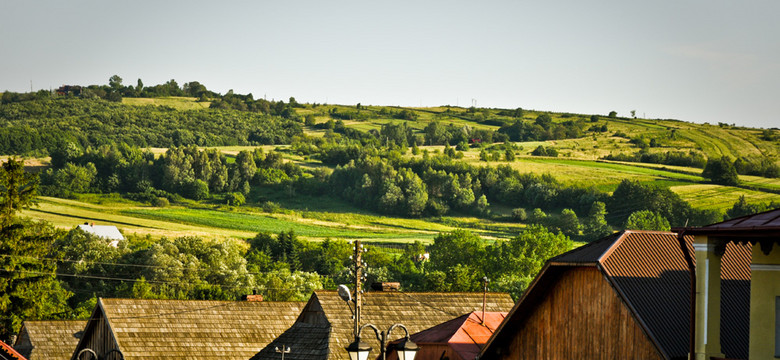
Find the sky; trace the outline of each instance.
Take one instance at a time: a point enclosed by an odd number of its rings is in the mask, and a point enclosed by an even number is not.
[[[295,1],[86,1],[0,0],[0,90],[22,92],[71,85],[107,84],[111,75],[120,75],[126,85],[135,85],[139,77],[147,87],[174,79],[180,84],[196,80],[215,92],[251,93],[256,97],[314,103],[419,106],[450,105],[525,109],[605,115],[613,110],[626,117],[632,109],[641,117],[780,128],[780,20],[780,0],[637,1],[633,0],[463,1]]]

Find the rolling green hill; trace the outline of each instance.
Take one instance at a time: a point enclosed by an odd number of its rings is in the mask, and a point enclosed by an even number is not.
[[[135,116],[147,123],[162,113],[167,123],[154,125],[165,137],[176,136],[176,144],[189,142],[219,151],[231,161],[240,151],[262,148],[266,151],[276,150],[285,160],[307,169],[333,170],[336,166],[324,164],[314,156],[297,152],[290,144],[300,139],[337,138],[350,136],[343,132],[334,132],[334,125],[377,136],[389,125],[406,126],[417,139],[423,139],[428,126],[433,123],[468,133],[477,130],[493,132],[519,121],[532,124],[543,114],[549,115],[553,126],[579,127],[579,136],[552,140],[512,142],[516,156],[513,161],[480,159],[483,151],[503,153],[501,145],[472,146],[462,150],[462,162],[474,166],[508,165],[519,172],[550,176],[566,186],[590,187],[610,194],[624,178],[670,189],[695,208],[726,211],[742,196],[750,203],[780,202],[780,179],[741,174],[739,186],[710,185],[701,175],[702,170],[695,167],[603,160],[608,155],[645,153],[657,154],[675,151],[700,154],[706,157],[762,157],[778,163],[780,143],[772,131],[725,125],[695,124],[674,120],[622,118],[524,110],[521,116],[511,110],[450,107],[414,108],[301,104],[288,118],[248,115],[232,110],[208,109],[210,103],[191,97],[164,97],[160,98],[125,98],[120,105],[91,100],[44,103],[49,108],[0,106],[0,120],[6,124],[5,142],[13,143],[16,129],[29,128],[43,120],[56,123],[59,115],[71,125],[57,127],[58,133],[85,146],[99,146],[88,132],[93,130],[108,131],[105,124],[91,129],[80,129],[79,120],[111,119],[118,129],[130,123],[134,130],[126,140],[140,141],[139,146],[150,146],[157,157],[164,153],[168,147],[155,145],[156,138],[145,133]],[[267,191],[260,195],[253,190],[248,204],[237,209],[210,202],[187,202],[164,208],[122,200],[115,195],[79,195],[75,201],[44,197],[38,207],[25,211],[26,216],[50,221],[60,227],[69,228],[86,221],[116,224],[126,232],[170,237],[191,234],[217,238],[228,237],[248,238],[261,231],[278,232],[292,229],[305,238],[318,241],[329,237],[400,243],[418,240],[429,241],[439,232],[465,227],[489,238],[509,238],[526,226],[511,219],[512,209],[498,204],[491,205],[488,218],[457,212],[449,216],[414,219],[388,216],[361,209],[331,197],[291,197]],[[241,125],[240,131],[223,131],[220,139],[198,132],[199,123],[209,122],[210,117],[217,117],[225,124]],[[48,160],[39,156],[43,151],[30,151],[30,164],[43,171]],[[531,156],[538,146],[557,150],[558,157]],[[444,153],[445,145],[420,145],[419,150],[431,154]],[[262,206],[270,200],[279,208],[269,211]],[[43,135],[40,144],[29,143],[30,149],[47,144]],[[407,151],[401,156],[408,158],[424,156]],[[284,136],[273,138],[275,129],[284,129]],[[187,125],[187,133],[179,130],[177,120]],[[87,130],[85,134],[67,135],[74,131]],[[247,136],[252,131],[263,134]],[[238,140],[230,144],[231,135]]]

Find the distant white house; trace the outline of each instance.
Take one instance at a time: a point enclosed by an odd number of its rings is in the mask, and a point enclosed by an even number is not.
[[[110,245],[117,248],[119,240],[124,240],[124,238],[116,226],[106,225],[94,225],[94,223],[85,223],[78,226],[83,232],[89,233],[108,240],[111,240]]]

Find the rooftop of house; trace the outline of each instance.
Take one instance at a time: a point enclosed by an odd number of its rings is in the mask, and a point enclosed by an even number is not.
[[[725,236],[732,235],[744,235],[756,237],[771,235],[777,237],[780,233],[780,209],[774,209],[768,211],[736,218],[713,224],[701,227],[674,228],[673,231],[694,235],[699,234],[705,235],[712,234],[721,234]]]
[[[290,327],[294,323],[305,303],[301,302],[168,300],[122,299],[106,299],[100,298],[93,319],[97,319],[98,311],[103,312],[125,358],[140,359],[164,359],[172,357],[201,358],[248,359]],[[85,331],[85,339],[89,334],[89,324]]]
[[[295,324],[282,335],[257,354],[253,359],[267,359],[275,356],[274,347],[291,346],[291,353],[285,355],[285,359],[293,360],[302,359],[347,359],[348,355],[344,349],[354,340],[352,312],[345,301],[334,291],[315,291]],[[474,311],[481,311],[483,302],[483,293],[412,293],[393,291],[391,292],[366,292],[363,297],[361,324],[371,323],[383,331],[397,323],[403,324],[411,333],[419,332]],[[504,293],[487,293],[486,311],[493,312],[508,311],[514,304],[510,296]],[[394,331],[390,340],[394,340],[404,336],[404,332],[399,329]],[[363,333],[373,339],[373,334]]]
[[[436,344],[447,345],[463,359],[474,359],[479,353],[482,348],[506,317],[507,312],[486,312],[484,314],[480,311],[478,312],[472,312],[422,331],[411,335],[410,339],[423,349],[426,344]]]
[[[624,301],[649,337],[667,358],[682,356],[688,353],[688,339],[690,303],[690,273],[676,233],[668,232],[640,231],[622,231],[550,259],[520,300],[510,312],[506,320],[489,342],[488,347],[511,337],[513,322],[520,319],[545,297],[545,287],[555,282],[558,275],[574,266],[587,266],[599,269]],[[723,349],[729,356],[747,358],[749,315],[751,245],[729,243],[723,256],[721,274],[723,294],[722,303],[725,310],[722,325]],[[686,251],[692,255],[693,236],[684,236]]]
[[[125,238],[123,236],[116,226],[110,225],[99,225],[89,224],[85,223],[77,226],[83,231],[109,240],[122,240]]]
[[[6,360],[4,359],[11,360],[28,360],[9,345],[2,341],[0,341],[0,358]]]
[[[16,350],[30,360],[46,359],[55,360],[65,360],[70,359],[82,333],[86,324],[86,320],[52,320],[50,321],[24,321],[17,338],[13,345]]]

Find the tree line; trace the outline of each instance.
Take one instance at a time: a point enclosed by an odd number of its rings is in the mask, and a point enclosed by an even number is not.
[[[259,291],[268,301],[303,301],[316,289],[334,289],[338,284],[351,282],[349,271],[351,245],[340,239],[328,239],[319,243],[300,240],[292,230],[275,234],[261,233],[245,242],[237,240],[213,241],[196,237],[154,240],[149,237],[131,236],[115,243],[75,228],[69,231],[58,230],[46,222],[33,222],[18,216],[18,211],[34,204],[38,186],[37,175],[24,172],[22,162],[11,158],[0,170],[0,225],[0,286],[1,300],[0,336],[5,337],[17,331],[23,320],[82,318],[89,316],[98,297],[114,297],[230,300],[253,291]],[[371,247],[365,258],[369,265],[369,281],[400,280],[407,291],[475,291],[479,286],[477,279],[485,275],[496,280],[493,288],[519,296],[546,259],[571,248],[573,243],[565,235],[552,233],[539,226],[531,226],[526,232],[506,242],[491,243],[465,230],[439,234],[427,248],[420,243],[409,244],[402,249]]]
[[[0,106],[0,154],[22,154],[45,155],[51,150],[71,142],[83,147],[125,143],[140,147],[167,147],[185,145],[214,146],[274,144],[289,144],[293,136],[302,134],[301,124],[295,121],[274,116],[234,110],[203,110],[181,111],[169,107],[151,106],[129,106],[101,100],[64,99],[42,100],[7,104]]]

